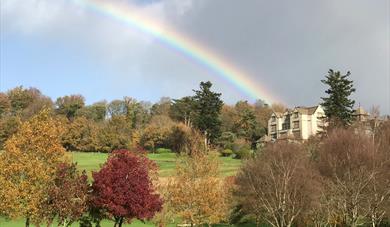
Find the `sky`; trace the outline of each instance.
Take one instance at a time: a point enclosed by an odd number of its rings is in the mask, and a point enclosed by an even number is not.
[[[243,1],[229,0],[110,0],[114,4],[127,5],[136,8],[138,12],[151,20],[170,27],[223,59],[245,74],[252,83],[267,90],[258,93],[269,95],[274,102],[281,102],[289,106],[310,106],[319,104],[327,87],[321,83],[329,69],[340,70],[343,74],[350,70],[356,91],[353,97],[359,105],[369,110],[373,106],[380,106],[381,113],[390,114],[390,0],[329,0],[323,1],[303,0],[289,1],[247,0]],[[223,100],[231,105],[239,100],[254,101],[254,97],[198,62],[174,50],[155,37],[129,25],[77,3],[77,0],[0,0],[0,91],[4,92],[16,86],[35,87],[52,98],[72,94],[82,94],[90,104],[104,99],[108,101],[128,96],[141,100],[156,102],[163,96],[177,98],[193,94],[192,89],[197,89],[201,81],[211,81],[214,85],[214,90],[222,93]]]

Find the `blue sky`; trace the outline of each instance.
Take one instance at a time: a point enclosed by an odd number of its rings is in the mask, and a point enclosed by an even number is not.
[[[382,113],[390,113],[390,73],[389,44],[390,2],[385,0],[372,1],[366,0],[327,1],[315,2],[308,0],[299,0],[294,2],[253,0],[244,1],[220,0],[211,1],[203,0],[136,0],[132,1],[126,0],[130,4],[135,4],[142,13],[183,33],[235,63],[237,67],[248,73],[252,81],[266,87],[290,106],[317,105],[326,88],[320,82],[330,68],[344,72],[350,69],[357,91],[353,98],[368,110],[373,105],[380,105]],[[88,103],[130,96],[140,100],[156,101],[162,96],[179,97],[191,94],[201,81],[211,80],[226,102],[233,103],[241,99],[250,99],[233,85],[166,48],[153,38],[104,16],[80,7],[67,0],[1,0],[0,53],[0,90],[5,91],[19,85],[36,87],[54,99],[60,96],[71,94],[83,94]]]

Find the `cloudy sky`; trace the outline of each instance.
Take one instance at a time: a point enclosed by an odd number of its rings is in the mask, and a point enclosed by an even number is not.
[[[285,1],[253,0],[238,1],[234,0],[110,0],[122,4],[128,4],[136,8],[139,13],[152,20],[170,27],[226,60],[248,76],[251,82],[267,89],[272,96],[290,106],[316,105],[324,94],[325,86],[320,82],[331,68],[342,72],[351,71],[351,77],[357,90],[353,98],[367,109],[374,105],[379,105],[383,113],[390,113],[390,0],[327,0],[319,1],[307,0]],[[216,90],[223,93],[223,99],[230,104],[242,99],[254,100],[250,96],[229,82],[192,59],[169,48],[159,39],[103,14],[69,0],[1,0],[0,69],[0,90],[5,91],[18,85],[37,87],[45,94],[53,98],[69,94],[83,94],[89,104],[103,99],[109,100],[129,96],[142,100],[156,101],[162,96],[179,97],[192,94],[192,89],[197,88],[200,81],[211,80]]]

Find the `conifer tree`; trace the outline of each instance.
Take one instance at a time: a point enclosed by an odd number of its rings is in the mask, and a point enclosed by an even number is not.
[[[325,79],[320,81],[330,87],[324,92],[330,96],[326,97],[322,97],[323,102],[322,105],[324,107],[326,116],[334,123],[340,123],[344,126],[348,125],[352,122],[353,118],[353,107],[356,102],[348,97],[354,92],[355,92],[355,88],[353,88],[353,81],[348,79],[350,75],[349,70],[346,75],[341,75],[340,71],[334,71],[330,69]]]

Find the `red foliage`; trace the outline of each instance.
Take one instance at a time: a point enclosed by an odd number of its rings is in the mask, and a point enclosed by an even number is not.
[[[123,219],[130,221],[134,218],[142,220],[152,218],[156,212],[160,211],[162,207],[162,200],[153,187],[151,178],[149,175],[151,171],[155,170],[153,163],[146,156],[140,155],[124,150],[118,150],[112,152],[108,159],[99,172],[94,172],[93,177],[94,181],[92,186],[93,190],[92,201],[93,206],[104,210],[113,216],[117,223],[122,224]]]

